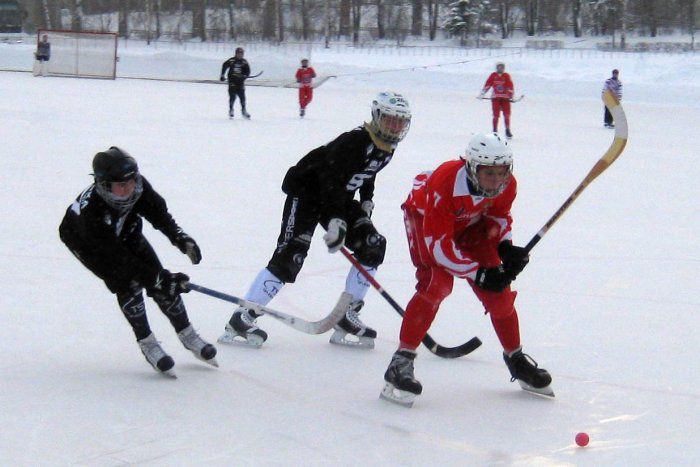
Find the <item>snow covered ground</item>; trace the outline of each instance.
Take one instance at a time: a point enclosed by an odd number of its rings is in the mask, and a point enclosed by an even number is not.
[[[310,58],[320,75],[339,75],[317,89],[306,119],[298,119],[295,89],[248,87],[250,121],[226,119],[226,87],[216,85],[119,79],[112,81],[33,77],[28,73],[0,73],[0,156],[4,166],[0,180],[0,280],[4,285],[0,300],[0,465],[15,465],[699,465],[700,403],[697,345],[700,250],[696,176],[700,93],[700,55],[528,55],[497,57],[483,53],[464,56],[369,54],[313,50]],[[89,182],[93,153],[117,144],[133,154],[180,224],[202,247],[204,262],[194,267],[156,231],[145,231],[167,268],[188,273],[195,282],[241,296],[274,250],[284,197],[279,188],[285,170],[309,150],[368,119],[371,97],[385,88],[405,93],[415,113],[410,133],[378,180],[374,221],[389,241],[386,261],[376,279],[403,305],[412,295],[414,282],[399,209],[415,174],[461,154],[471,134],[490,130],[489,104],[473,99],[497,59],[504,59],[524,100],[513,106],[514,151],[520,193],[514,209],[516,243],[525,244],[561,204],[611,143],[613,133],[602,128],[601,84],[612,68],[620,68],[631,135],[626,151],[613,166],[596,180],[536,247],[529,266],[516,283],[524,349],[553,374],[556,399],[546,400],[524,393],[510,380],[491,326],[465,284],[458,282],[429,332],[439,343],[453,347],[478,334],[485,344],[468,358],[444,361],[421,348],[415,371],[425,390],[411,410],[378,400],[384,371],[397,344],[400,318],[376,292],[370,290],[362,318],[380,332],[374,351],[358,351],[329,345],[328,335],[306,336],[265,317],[259,323],[271,336],[261,350],[219,346],[219,370],[202,365],[186,351],[152,301],[147,303],[152,329],[176,362],[177,380],[165,379],[147,366],[112,295],[72,257],[58,239],[57,227],[68,204]],[[270,306],[314,320],[328,313],[343,288],[348,263],[341,255],[328,256],[318,232],[298,283],[286,287]],[[154,50],[131,43],[120,51],[119,76],[216,79],[228,51]],[[229,304],[193,292],[185,297],[192,321],[203,337],[215,342],[233,309]],[[248,48],[247,59],[269,79],[289,79],[303,52]],[[30,46],[0,44],[0,68],[31,69]],[[581,430],[592,436],[588,448],[576,448],[573,437]]]

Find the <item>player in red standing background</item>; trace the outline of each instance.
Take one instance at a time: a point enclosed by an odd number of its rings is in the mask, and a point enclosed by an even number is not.
[[[513,136],[510,130],[510,106],[514,93],[514,86],[511,78],[509,74],[505,72],[505,64],[499,61],[496,65],[496,71],[490,74],[486,81],[480,94],[480,98],[485,98],[486,92],[491,88],[493,89],[491,97],[493,117],[492,126],[494,133],[498,131],[498,122],[501,111],[504,115],[505,131],[506,137],[511,138]]]
[[[300,117],[304,118],[306,106],[312,101],[313,95],[313,89],[312,82],[316,75],[315,70],[309,66],[309,60],[305,58],[301,60],[301,66],[296,73],[296,80],[299,85],[299,93]]]
[[[410,196],[402,206],[412,262],[416,268],[416,292],[407,305],[400,332],[400,343],[384,376],[386,384],[380,397],[409,407],[422,391],[422,384],[414,378],[413,365],[417,349],[432,323],[442,301],[452,292],[454,277],[466,280],[490,317],[494,329],[503,349],[503,357],[514,381],[518,380],[523,389],[552,397],[550,374],[522,352],[518,315],[514,305],[516,294],[509,285],[528,263],[530,257],[525,249],[511,244],[511,207],[516,195],[517,183],[512,174],[512,152],[506,141],[495,133],[475,135],[470,141],[464,158],[443,163],[435,171],[422,173],[415,178]]]

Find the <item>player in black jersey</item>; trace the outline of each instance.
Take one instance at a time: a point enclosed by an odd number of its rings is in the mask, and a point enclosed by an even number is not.
[[[234,113],[234,105],[237,95],[240,100],[242,114],[246,119],[250,119],[250,115],[246,109],[245,81],[250,75],[250,67],[248,61],[244,58],[244,51],[242,47],[236,48],[234,57],[227,59],[222,65],[220,80],[221,82],[228,80],[229,108],[229,117],[233,119]]]
[[[384,259],[386,239],[378,233],[370,218],[374,207],[373,198],[376,174],[389,163],[398,144],[408,132],[411,120],[411,113],[408,101],[401,95],[393,92],[382,92],[372,101],[371,122],[344,133],[329,143],[311,151],[289,169],[282,184],[282,190],[287,196],[283,211],[282,225],[276,248],[266,268],[259,272],[244,298],[266,306],[285,284],[294,282],[304,263],[316,226],[320,224],[326,231],[323,238],[330,252],[335,253],[345,245],[372,275]],[[370,284],[353,266],[347,276],[344,294],[352,295],[345,317],[339,322],[331,339],[331,343],[373,348],[376,332],[360,321],[358,315]],[[226,325],[225,332],[219,339],[219,343],[232,343],[239,340],[259,348],[268,335],[256,325],[257,315],[251,310],[239,307]],[[354,198],[359,191],[359,199]]]
[[[173,359],[164,352],[151,330],[147,319],[143,293],[144,288],[170,321],[183,345],[199,359],[217,367],[215,347],[201,339],[190,323],[180,293],[189,291],[185,285],[189,279],[184,273],[172,273],[163,267],[155,252],[142,233],[142,217],[149,221],[155,229],[159,230],[195,264],[201,262],[201,252],[196,242],[179,227],[168,211],[166,202],[140,173],[135,159],[119,147],[112,147],[106,151],[98,152],[93,159],[94,183],[84,190],[68,208],[59,228],[60,238],[83,265],[104,281],[109,290],[116,295],[120,308],[131,326],[141,350],[149,363],[158,371],[172,375]]]

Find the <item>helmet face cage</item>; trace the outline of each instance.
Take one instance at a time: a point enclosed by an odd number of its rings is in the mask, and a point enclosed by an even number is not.
[[[98,194],[108,205],[121,213],[128,212],[139,199],[143,190],[143,182],[135,159],[126,152],[119,148],[114,146],[105,151],[97,153],[93,161],[93,168],[96,190]],[[118,196],[112,192],[112,183],[118,183],[130,181],[135,180],[135,187],[132,193],[126,196]]]
[[[506,141],[495,133],[474,136],[466,149],[467,175],[470,183],[479,195],[486,197],[495,197],[504,191],[510,181],[513,165],[513,161],[512,152]],[[508,167],[503,181],[497,187],[490,189],[484,188],[479,181],[478,174],[479,167]]]
[[[395,144],[401,141],[406,135],[410,127],[411,119],[411,113],[410,106],[407,100],[400,94],[392,92],[381,92],[372,103],[372,125],[378,137],[391,144]]]

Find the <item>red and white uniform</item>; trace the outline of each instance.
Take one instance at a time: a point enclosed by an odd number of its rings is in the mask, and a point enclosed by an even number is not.
[[[517,181],[512,177],[503,192],[491,199],[472,194],[467,180],[467,167],[462,159],[444,162],[433,173],[425,172],[415,177],[413,189],[402,206],[411,259],[416,269],[416,292],[407,307],[400,334],[401,347],[415,349],[427,332],[438,310],[440,303],[451,293],[455,277],[466,279],[490,316],[495,330],[505,350],[512,351],[520,346],[518,318],[514,305],[516,294],[509,287],[501,292],[486,291],[473,284],[479,267],[497,267],[501,262],[496,248],[502,240],[510,240],[512,219],[510,209],[516,195]]]
[[[301,109],[305,109],[308,104],[313,100],[313,92],[312,81],[317,76],[313,67],[300,67],[297,71],[295,76],[297,81],[300,85],[299,90],[299,101]]]
[[[486,93],[489,89],[493,89],[491,97],[493,118],[492,121],[493,131],[496,132],[498,128],[498,123],[500,112],[504,113],[504,120],[506,128],[510,128],[510,101],[514,94],[514,86],[509,73],[503,73],[493,72],[488,78],[485,83],[482,92]]]

